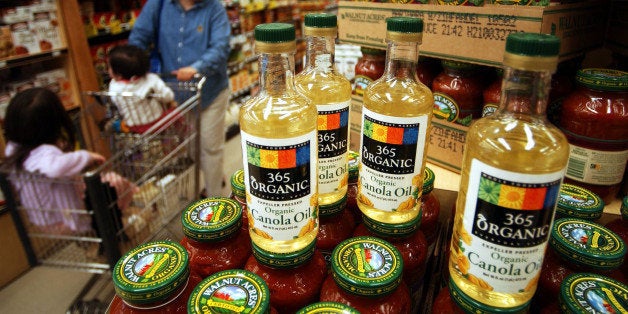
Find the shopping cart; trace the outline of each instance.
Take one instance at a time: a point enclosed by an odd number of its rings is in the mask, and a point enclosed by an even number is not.
[[[110,271],[121,256],[132,248],[144,242],[159,239],[180,239],[181,230],[170,230],[168,226],[190,202],[199,195],[199,135],[200,117],[199,92],[206,78],[200,78],[192,82],[173,82],[168,84],[175,92],[177,105],[162,106],[163,114],[159,121],[140,133],[127,132],[123,129],[115,129],[115,123],[124,123],[114,100],[143,101],[135,95],[103,92],[84,92],[84,114],[92,115],[94,109],[107,112],[107,120],[102,131],[112,153],[105,163],[74,178],[50,179],[36,173],[20,172],[0,173],[0,185],[5,195],[8,209],[17,223],[18,232],[24,243],[31,265],[45,265],[70,268],[98,274],[88,285],[92,285],[101,278],[110,279]],[[66,192],[53,200],[44,197],[51,188]],[[123,183],[113,185],[108,182]],[[90,289],[86,285],[85,294]]]

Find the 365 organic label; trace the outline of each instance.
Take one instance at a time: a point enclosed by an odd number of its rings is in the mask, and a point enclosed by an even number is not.
[[[385,116],[363,108],[363,124],[361,138],[361,157],[362,167],[360,171],[360,196],[361,200],[372,206],[381,210],[392,211],[399,211],[408,210],[415,206],[423,175],[421,169],[425,145],[428,119],[427,115],[407,118]]]
[[[243,158],[245,162],[245,180],[247,195],[247,206],[249,217],[249,228],[259,235],[268,239],[281,240],[291,240],[299,237],[308,226],[316,225],[317,209],[317,189],[316,166],[317,156],[316,139],[317,133],[313,131],[305,135],[293,138],[271,139],[256,137],[241,131]]]
[[[511,172],[492,167],[474,158],[471,164],[467,194],[463,217],[462,226],[458,233],[460,250],[456,268],[463,277],[483,288],[502,293],[515,293],[527,291],[536,287],[547,242],[551,233],[551,225],[558,196],[563,171],[548,174],[538,175]]]
[[[340,189],[348,184],[347,160],[348,144],[348,133],[349,107],[350,101],[345,102],[318,106],[318,120],[317,124],[318,136],[318,184],[319,194],[331,193]]]

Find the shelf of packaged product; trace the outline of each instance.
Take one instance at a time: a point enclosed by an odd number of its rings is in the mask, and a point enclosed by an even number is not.
[[[130,34],[131,30],[130,29],[117,33],[107,33],[99,34],[94,36],[88,37],[88,43],[90,46],[99,45],[122,40],[127,39]]]
[[[54,49],[47,51],[32,54],[15,56],[0,60],[0,69],[15,67],[20,67],[26,65],[45,61],[53,59],[67,55],[67,48],[63,47],[64,48]]]

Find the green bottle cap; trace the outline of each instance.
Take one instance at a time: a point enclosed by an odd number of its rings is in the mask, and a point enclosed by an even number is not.
[[[348,154],[348,167],[349,179],[348,177],[349,182],[353,183],[357,182],[359,174],[359,155],[358,153],[353,151],[349,151]]]
[[[358,314],[360,312],[351,307],[342,303],[334,302],[316,302],[318,303],[311,304],[299,310],[296,314]]]
[[[345,209],[347,200],[347,195],[345,194],[342,199],[333,203],[329,204],[319,204],[319,215],[322,217],[327,217],[335,215],[342,212]]]
[[[260,24],[255,27],[255,34],[254,34],[256,42],[273,43],[283,43],[293,41],[295,41],[295,29],[292,24],[284,23],[267,23],[265,24]]]
[[[389,223],[385,223],[374,220],[363,214],[363,223],[368,230],[374,234],[381,237],[385,237],[398,238],[406,237],[412,234],[419,229],[422,216],[420,213],[416,217],[409,221],[404,223],[399,223],[393,224]]]
[[[608,91],[621,91],[625,92],[628,91],[628,72],[611,69],[588,68],[578,70],[576,76],[576,82],[581,85],[595,90]]]
[[[131,304],[140,305],[163,301],[169,299],[181,286],[186,284],[189,276],[188,261],[188,253],[180,244],[170,241],[156,241],[143,244],[131,250],[119,259],[114,267],[112,278],[116,294],[126,302]]]
[[[327,13],[309,13],[305,15],[304,24],[306,27],[323,28],[333,28],[337,27],[337,16],[333,14]]]
[[[562,218],[555,221],[551,232],[550,245],[558,254],[571,263],[584,267],[592,268],[598,270],[613,270],[620,266],[623,262],[626,251],[626,246],[622,239],[616,234],[610,230],[598,224],[585,220],[573,218]]]
[[[566,277],[561,284],[559,301],[562,313],[628,313],[628,286],[625,284],[610,278],[590,273],[575,273]]]
[[[244,173],[243,169],[239,169],[233,173],[230,180],[231,182],[232,193],[236,196],[242,199],[246,198],[245,188],[244,177]]]
[[[560,48],[560,42],[559,38],[553,35],[536,33],[515,32],[517,33],[510,33],[506,40],[506,46],[505,51],[512,54],[537,57],[543,57],[558,56]]]
[[[563,183],[560,189],[556,211],[563,217],[570,217],[591,220],[595,220],[601,217],[605,205],[602,199],[595,193],[587,189],[574,185],[566,183]]]
[[[191,204],[182,212],[181,219],[185,236],[200,242],[215,242],[224,240],[231,237],[240,230],[242,223],[242,209],[239,203],[233,199],[220,197],[210,198],[202,199]]]
[[[376,237],[359,236],[345,240],[336,246],[333,251],[331,264],[333,277],[337,285],[349,293],[364,296],[381,296],[389,294],[397,288],[402,281],[403,261],[400,253],[391,243]]]
[[[423,29],[423,20],[419,18],[405,17],[391,17],[386,19],[387,27],[387,31],[391,32],[410,33],[422,33]]]
[[[214,313],[239,313],[262,314],[270,312],[270,294],[269,289],[265,281],[257,275],[249,271],[238,269],[219,271],[199,283],[193,291],[188,300],[188,305],[187,309],[189,314]]]
[[[424,174],[423,189],[422,194],[425,195],[429,194],[433,189],[434,188],[435,176],[434,172],[429,168],[425,166]]]
[[[457,306],[465,311],[465,313],[487,314],[496,313],[527,313],[530,302],[524,304],[516,307],[508,308],[503,308],[490,306],[473,299],[465,294],[455,283],[451,277],[449,283],[449,287],[451,298]]]
[[[316,241],[312,241],[311,243],[302,249],[297,251],[286,253],[280,253],[272,252],[262,249],[253,242],[252,243],[252,252],[258,263],[271,268],[280,269],[284,269],[295,268],[304,264],[310,261],[315,252],[316,245]]]
[[[628,219],[628,196],[625,196],[622,201],[622,203],[620,207],[620,212],[623,219]]]

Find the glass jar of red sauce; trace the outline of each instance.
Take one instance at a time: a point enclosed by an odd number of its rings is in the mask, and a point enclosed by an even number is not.
[[[552,227],[549,246],[543,261],[542,269],[540,273],[535,303],[541,308],[558,299],[560,292],[560,285],[568,275],[580,272],[588,272],[608,276],[624,282],[626,279],[618,269],[623,262],[626,251],[626,245],[620,237],[601,225],[585,220],[573,218],[562,218],[555,221]]]
[[[412,301],[407,286],[402,279],[403,273],[403,260],[399,252],[391,243],[376,237],[361,236],[348,239],[340,243],[334,250],[332,260],[332,273],[327,276],[320,292],[320,301],[327,302],[339,302],[350,306],[363,314],[406,314],[411,313]]]
[[[406,223],[400,224],[385,224],[371,219],[363,215],[363,223],[357,226],[353,236],[372,236],[384,239],[393,245],[400,252],[403,262],[403,278],[409,289],[411,297],[413,301],[413,306],[417,306],[420,298],[420,290],[425,272],[428,252],[428,244],[423,233],[419,228],[421,221],[421,215]],[[419,309],[412,308],[414,312]]]
[[[353,93],[362,97],[366,88],[369,84],[382,76],[385,69],[385,65],[386,51],[384,50],[361,47],[362,57],[358,59],[358,60],[355,66],[355,76],[354,80]]]
[[[431,88],[434,79],[442,70],[440,62],[438,59],[423,56],[419,56],[419,59],[417,63],[417,75],[420,82],[427,86]]]
[[[439,292],[434,301],[432,305],[432,314],[442,314],[446,313],[451,314],[466,314],[462,309],[458,307],[451,297],[448,286],[444,286]]]
[[[601,198],[591,191],[575,185],[567,183],[563,183],[560,188],[556,209],[555,219],[568,217],[594,221],[598,220],[602,215],[605,204]]]
[[[429,167],[425,167],[422,193],[421,200],[421,214],[420,229],[425,236],[427,242],[430,247],[434,244],[437,237],[438,227],[438,221],[440,213],[440,202],[437,196],[433,192],[435,180],[435,174]]]
[[[315,241],[302,250],[286,254],[273,254],[259,248],[253,243],[253,254],[246,263],[244,269],[256,274],[266,281],[269,288],[271,306],[281,313],[294,313],[309,304],[315,303],[318,299],[319,293],[327,272],[325,261],[321,253],[315,249]]]
[[[592,191],[601,197],[606,203],[610,203],[616,196],[619,190],[628,158],[628,101],[628,72],[605,69],[582,69],[576,74],[577,89],[566,97],[562,103],[559,122],[559,126],[566,135],[571,147],[570,157],[564,182],[575,184]]]
[[[121,313],[182,313],[186,312],[188,298],[195,287],[202,279],[197,276],[191,276],[188,266],[188,255],[186,251],[180,244],[170,241],[155,241],[138,246],[122,256],[113,268],[113,284],[116,293],[106,313],[116,314]]]
[[[357,184],[359,176],[359,154],[353,151],[348,151],[348,174],[349,172],[348,182],[347,199],[346,210],[352,213],[354,217],[354,221],[356,225],[362,220],[362,214],[357,204],[357,196],[358,186]]]
[[[191,204],[182,212],[181,219],[184,236],[180,243],[187,251],[189,255],[189,265],[191,272],[205,278],[214,273],[224,270],[243,267],[251,254],[251,242],[248,230],[241,228],[242,222],[242,211],[240,205],[235,201],[229,198],[217,197],[202,199]]]
[[[482,114],[484,82],[481,67],[477,65],[447,60],[442,60],[443,71],[435,78],[432,84],[432,91],[434,95],[434,117],[466,126],[470,125],[472,119],[476,119],[480,118]]]
[[[248,313],[255,314],[278,313],[270,305],[270,293],[267,285],[262,278],[248,271],[240,269],[232,269],[218,272],[205,279],[198,284],[193,291],[188,300],[188,306],[187,313],[192,314],[217,313]]]
[[[503,69],[498,67],[495,71],[495,77],[491,82],[483,91],[483,105],[482,112],[481,116],[483,117],[492,115],[497,109],[500,103],[501,93],[501,89],[503,77]]]
[[[248,215],[247,210],[246,195],[244,179],[244,173],[243,169],[239,169],[233,173],[230,179],[231,183],[231,191],[230,198],[238,202],[242,209],[242,228],[248,230]]]
[[[318,303],[311,304],[298,311],[297,314],[323,314],[321,313],[328,314],[361,314],[357,310],[347,305],[341,303],[335,302],[316,302]]]
[[[336,245],[337,245],[344,240],[352,236],[354,230],[356,225],[353,214],[350,211],[346,210],[346,196],[338,202],[326,205],[319,205],[319,230],[317,235],[316,246],[325,259],[327,266],[330,267],[331,257],[332,252]]]

